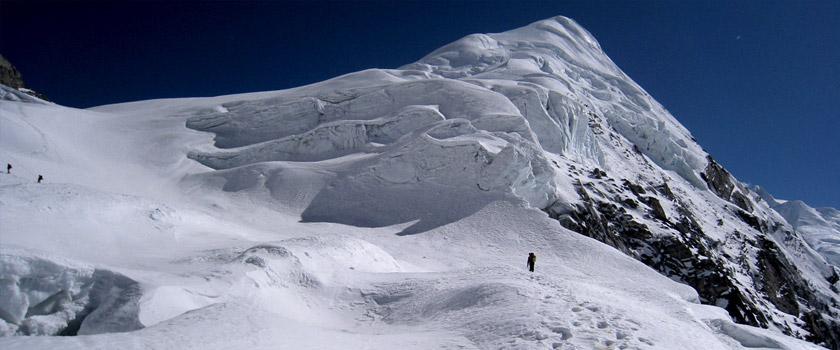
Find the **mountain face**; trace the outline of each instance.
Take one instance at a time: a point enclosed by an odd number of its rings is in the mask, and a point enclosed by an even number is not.
[[[304,211],[302,219],[376,226],[389,224],[396,217],[413,220],[417,212],[440,199],[441,195],[412,207],[391,210],[385,218],[368,212],[352,213],[343,208],[366,193],[387,193],[407,184],[455,187],[441,193],[473,190],[509,192],[534,207],[542,209],[569,229],[605,242],[664,274],[697,289],[702,302],[724,307],[737,322],[763,327],[771,326],[837,347],[835,310],[837,272],[823,260],[813,257],[806,240],[788,222],[701,149],[682,125],[610,61],[590,34],[569,19],[555,18],[505,33],[471,35],[443,47],[414,63],[393,71],[369,71],[353,74],[266,100],[238,104],[188,120],[188,127],[217,134],[216,145],[226,150],[191,153],[191,157],[215,169],[228,169],[278,160],[314,161],[362,151],[379,154],[348,174]],[[446,217],[435,211],[405,233],[421,232]]]
[[[137,145],[114,135],[114,150],[87,149],[115,168],[115,179],[89,176],[58,161],[69,157],[48,146],[39,157],[27,156],[36,134],[5,109],[11,126],[2,151],[29,166],[49,164],[71,174],[74,183],[106,192],[90,196],[124,204],[110,192],[185,203],[247,226],[283,227],[317,234],[223,253],[217,246],[212,256],[182,257],[177,264],[218,266],[201,272],[208,282],[256,266],[296,297],[334,284],[365,296],[352,305],[374,305],[366,314],[389,325],[455,328],[463,331],[472,346],[497,349],[505,339],[534,341],[504,346],[565,348],[626,345],[672,348],[694,342],[700,348],[793,348],[781,334],[840,349],[838,301],[838,211],[777,200],[738,181],[698,145],[685,128],[608,58],[592,35],[568,18],[556,17],[503,33],[469,35],[399,69],[372,69],[289,90],[201,99],[160,100],[99,107],[80,114],[85,123],[136,135]],[[76,287],[29,297],[35,310],[16,301],[1,307],[10,334],[54,334],[68,331],[60,325],[52,332],[33,331],[38,314],[55,314],[60,300],[79,309],[64,320],[78,320],[83,334],[133,330],[154,324],[147,314],[149,298],[130,277],[139,267],[111,270],[96,266],[74,268],[87,285],[101,285],[92,291]],[[675,307],[683,311],[662,314],[715,336],[719,343],[677,338],[656,342],[644,337],[628,337],[629,326],[617,332],[609,321],[598,321],[590,334],[570,325],[549,325],[549,318],[564,312],[550,309],[520,316],[507,308],[521,297],[524,304],[538,289],[567,302],[576,295],[607,303],[611,292],[629,296],[612,311],[659,293],[684,296],[675,305],[700,303],[721,308],[738,324],[770,329],[770,333],[730,323],[725,317],[690,316],[699,306]],[[312,254],[330,247],[328,266],[364,261],[370,273],[448,272],[425,284],[420,276],[360,287],[343,280],[346,273],[307,270]],[[538,263],[557,267],[540,278],[540,287],[509,279],[509,268],[489,268],[521,250],[540,250]],[[6,264],[9,296],[35,295],[20,282],[37,258],[22,253],[8,253]],[[156,232],[179,231],[186,223],[169,221],[179,210],[133,198],[126,214],[150,209]],[[26,198],[14,193],[39,189],[7,182],[2,189],[11,198]],[[361,233],[332,241],[315,227]],[[108,323],[104,304],[115,305],[125,322]],[[210,304],[200,292],[178,299],[197,307]],[[349,245],[367,253],[336,262]],[[177,315],[192,308],[180,305],[157,313]],[[101,301],[73,304],[73,293]],[[619,272],[658,287],[649,290],[627,277],[611,273]],[[579,276],[594,280],[598,287],[581,287]],[[36,243],[14,238],[14,246],[24,249]],[[28,219],[21,215],[4,219],[25,226]],[[294,224],[272,218],[272,214],[300,219]],[[200,216],[204,221],[241,230],[212,218]],[[247,292],[256,303],[273,300]],[[570,310],[601,312],[583,304]],[[127,157],[118,150],[144,149]],[[426,256],[438,256],[441,266],[428,262]],[[394,238],[376,238],[392,228]],[[549,316],[536,327],[535,314]],[[130,295],[110,302],[106,295]],[[517,333],[523,327],[547,330]],[[74,135],[67,144],[84,143]],[[67,193],[86,192],[74,186]],[[501,325],[507,319],[524,322]]]
[[[791,201],[778,200],[758,186],[753,189],[764,201],[781,215],[791,226],[802,234],[811,247],[823,256],[828,263],[836,267],[840,266],[840,250],[838,250],[838,242],[840,242],[840,211],[833,208],[813,208],[801,201],[796,200]]]

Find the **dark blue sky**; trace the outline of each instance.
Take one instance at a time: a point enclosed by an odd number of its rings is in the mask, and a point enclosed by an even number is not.
[[[28,85],[61,104],[78,107],[161,97],[206,96],[294,87],[366,68],[394,68],[416,60],[434,49],[470,33],[504,31],[559,14],[574,18],[595,35],[612,59],[688,127],[701,144],[741,180],[764,186],[779,198],[802,199],[816,206],[840,206],[840,1],[593,1],[511,2],[435,2],[161,3],[151,2],[82,3],[0,2],[0,52],[18,67]]]

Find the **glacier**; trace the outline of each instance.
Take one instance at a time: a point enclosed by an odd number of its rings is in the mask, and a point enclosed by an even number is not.
[[[468,35],[398,69],[369,69],[294,89],[201,98],[147,100],[80,110],[57,105],[3,86],[0,92],[0,158],[14,165],[13,173],[0,175],[0,335],[3,348],[315,348],[512,348],[802,349],[839,346],[837,210],[789,209],[798,202],[780,202],[762,190],[741,183],[702,149],[684,126],[609,59],[593,36],[568,17],[554,17],[503,33]],[[530,275],[524,265],[528,251],[538,254],[537,271]],[[46,183],[33,184],[36,175],[44,174]]]

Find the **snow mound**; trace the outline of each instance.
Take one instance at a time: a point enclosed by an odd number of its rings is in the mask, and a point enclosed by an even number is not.
[[[34,91],[25,88],[15,89],[2,84],[0,84],[0,101],[4,101],[23,102],[28,103],[49,104],[50,102],[45,101],[39,98],[34,96]]]
[[[253,282],[258,288],[262,286],[287,288],[292,287],[317,288],[321,285],[318,280],[306,272],[297,256],[282,246],[273,244],[260,244],[244,250],[231,259],[229,263],[234,265],[241,264],[253,269],[245,273],[247,279]]]
[[[333,284],[347,283],[351,281],[341,280],[347,274],[348,270],[365,273],[391,273],[404,272],[413,270],[411,266],[397,261],[393,256],[380,247],[361,239],[343,235],[320,235],[316,237],[305,237],[286,240],[280,242],[298,256],[305,270],[313,274],[320,281]]]

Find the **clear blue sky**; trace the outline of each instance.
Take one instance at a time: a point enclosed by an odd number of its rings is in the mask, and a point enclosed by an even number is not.
[[[840,206],[840,0],[798,1],[593,1],[531,2],[452,2],[208,3],[45,3],[34,1],[0,3],[0,52],[18,67],[28,85],[64,105],[83,107],[148,98],[202,96],[288,88],[367,68],[393,68],[414,61],[438,47],[469,33],[503,31],[556,15],[572,17],[594,34],[614,61],[688,127],[702,145],[741,180],[763,186],[778,197],[804,200],[816,206]]]

